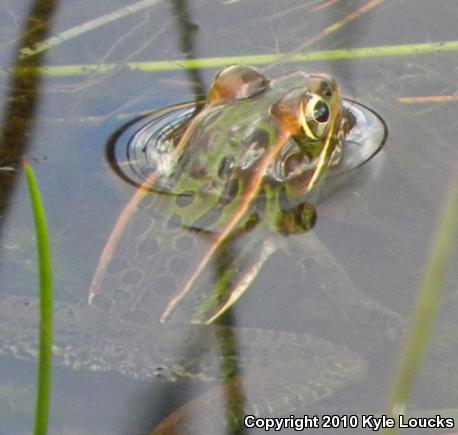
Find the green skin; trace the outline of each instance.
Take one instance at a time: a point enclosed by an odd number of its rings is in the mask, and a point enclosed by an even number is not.
[[[256,70],[245,67],[230,67],[217,74],[210,90],[207,104],[190,122],[175,146],[182,147],[169,171],[160,178],[159,185],[172,183],[174,195],[147,195],[134,214],[106,271],[102,292],[97,294],[89,307],[56,303],[55,332],[55,362],[71,368],[105,371],[113,370],[135,378],[192,379],[221,382],[237,390],[239,381],[234,381],[233,376],[240,371],[246,376],[244,413],[281,415],[296,407],[316,401],[361,378],[365,372],[365,363],[356,355],[344,348],[311,336],[251,329],[190,325],[189,321],[204,322],[213,317],[234,293],[241,294],[247,289],[269,256],[285,243],[282,235],[307,231],[312,227],[315,216],[313,207],[302,200],[299,206],[291,206],[300,198],[305,198],[312,188],[308,181],[314,177],[318,180],[327,166],[337,162],[338,150],[348,128],[339,90],[332,78],[295,73],[269,81]],[[249,209],[241,217],[170,318],[174,324],[162,324],[158,321],[167,303],[195,268],[200,252],[206,252],[214,239],[240,207],[249,179],[257,174],[256,149],[266,149],[277,144],[281,135],[287,138],[284,148],[263,175],[261,188],[249,197]],[[36,302],[7,296],[0,304],[0,354],[29,359],[36,355],[35,322]],[[207,411],[227,398],[221,389],[211,389],[198,403],[192,413],[196,426],[178,416],[172,417],[172,428],[184,423],[190,433],[212,433],[207,421],[209,415],[219,412],[221,421],[227,420],[225,410]],[[328,114],[316,113],[323,120],[329,117],[329,123],[312,120],[317,100],[326,102]],[[349,305],[362,298],[360,293],[342,296]],[[261,366],[270,382],[258,382],[258,371]],[[297,163],[291,170],[286,163],[289,159]],[[236,418],[224,424],[236,425],[241,422]],[[311,122],[304,131],[304,118]],[[297,158],[300,153],[306,156],[305,162]],[[305,105],[314,98],[313,106]],[[160,433],[171,433],[169,428]],[[342,283],[340,276],[335,282]]]

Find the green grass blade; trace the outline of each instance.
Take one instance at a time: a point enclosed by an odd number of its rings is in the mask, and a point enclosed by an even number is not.
[[[52,349],[52,275],[51,254],[45,213],[38,186],[35,178],[34,173],[27,160],[24,159],[24,168],[27,180],[35,222],[37,238],[39,270],[40,286],[40,322],[39,345],[39,356],[35,421],[34,435],[46,435],[47,431],[50,399],[51,377]]]
[[[388,412],[397,422],[399,414],[405,414],[408,400],[414,381],[430,339],[440,305],[442,290],[453,256],[458,225],[458,178],[455,176],[448,194],[439,228],[431,251],[424,278],[411,323],[411,327],[404,352],[399,363],[389,402]],[[396,429],[389,429],[384,432],[396,433]]]
[[[38,67],[26,67],[14,69],[15,74],[38,74],[46,76],[74,76],[94,74],[103,74],[120,69],[145,73],[193,69],[218,68],[233,64],[264,65],[279,61],[286,54],[270,53],[264,54],[230,56],[224,57],[218,57],[139,62],[119,63],[68,65],[61,65]],[[406,56],[458,51],[458,40],[452,41],[443,41],[386,46],[380,46],[307,52],[294,54],[287,62],[308,62],[365,59],[377,57],[402,57]]]

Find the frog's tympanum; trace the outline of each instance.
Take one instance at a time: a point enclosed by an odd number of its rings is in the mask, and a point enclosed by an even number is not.
[[[85,307],[60,304],[56,307],[56,360],[75,369],[112,370],[137,378],[190,379],[221,382],[220,386],[195,399],[188,408],[177,411],[156,433],[219,433],[207,420],[206,407],[219,407],[222,420],[234,427],[240,424],[240,415],[276,416],[320,399],[361,378],[366,366],[357,355],[342,347],[309,335],[209,325],[229,309],[252,284],[268,258],[279,249],[288,252],[285,235],[304,233],[313,227],[316,215],[310,197],[328,169],[339,165],[347,135],[355,126],[355,116],[344,106],[339,85],[329,75],[295,72],[270,80],[254,67],[231,66],[216,74],[209,91],[207,101],[181,122],[154,133],[146,122],[136,131],[126,146],[142,150],[150,169],[142,186],[120,218],[97,269],[90,291],[90,305]],[[3,345],[0,352],[26,357],[36,351],[29,330],[23,326],[33,324],[35,304],[11,298],[2,302],[0,317]],[[16,310],[15,319],[4,328],[4,310]],[[239,413],[220,409],[230,405],[239,409]],[[190,414],[202,430],[186,419]],[[308,291],[306,277],[303,292]]]

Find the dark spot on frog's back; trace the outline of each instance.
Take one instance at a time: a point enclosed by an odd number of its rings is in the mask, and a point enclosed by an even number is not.
[[[192,204],[194,200],[195,195],[194,192],[190,191],[188,192],[184,192],[178,195],[177,196],[175,200],[177,206],[181,208],[186,207]]]
[[[175,244],[175,248],[180,251],[182,252],[186,252],[190,250],[194,247],[195,243],[194,238],[188,235],[184,235],[176,239]]]
[[[129,229],[130,235],[135,236],[141,235],[142,234],[146,232],[150,227],[152,223],[152,221],[151,217],[144,215],[137,215],[133,217],[131,225],[129,225]]]
[[[233,155],[229,155],[224,157],[221,161],[219,166],[218,173],[219,178],[223,179],[227,179],[232,173],[234,168],[235,157]]]
[[[147,257],[151,256],[157,252],[159,245],[157,241],[153,239],[149,238],[145,238],[147,239],[142,240],[138,247],[138,254],[141,256]]]
[[[197,180],[204,178],[208,173],[208,169],[206,164],[198,160],[196,160],[192,162],[189,172],[190,177]]]
[[[219,199],[219,203],[222,205],[227,205],[231,203],[236,197],[238,193],[239,189],[239,180],[237,179],[232,179],[226,183]]]
[[[167,222],[167,228],[168,230],[172,230],[177,228],[181,226],[182,220],[181,216],[174,214]]]
[[[168,263],[168,270],[172,273],[179,273],[184,270],[187,266],[188,262],[185,258],[176,256],[170,259]]]
[[[265,130],[261,129],[257,129],[252,133],[243,141],[242,145],[245,147],[257,146],[256,147],[265,149],[268,147],[269,141],[269,133]]]
[[[142,279],[143,275],[142,271],[136,270],[130,270],[125,273],[125,274],[122,279],[123,283],[128,285],[132,285],[136,284]]]

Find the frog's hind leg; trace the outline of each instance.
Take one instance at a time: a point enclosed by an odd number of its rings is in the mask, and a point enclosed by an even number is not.
[[[89,304],[93,302],[94,298],[104,293],[104,284],[107,274],[107,269],[115,254],[129,224],[144,200],[155,188],[164,175],[157,167],[143,182],[135,192],[118,217],[103,249],[94,273],[92,281],[90,285],[88,299]],[[170,162],[177,162],[185,149],[196,129],[205,115],[200,112],[195,115],[187,124],[185,130],[179,140],[170,153],[169,158]]]
[[[211,261],[200,275],[187,294],[177,305],[170,317],[182,320],[189,320],[194,323],[203,323],[208,324],[213,322],[222,315],[227,312],[232,305],[238,301],[256,278],[265,263],[280,247],[278,238],[273,235],[266,236],[265,232],[259,231],[252,232],[241,232],[231,238],[221,245],[215,253]]]
[[[235,259],[227,261],[225,246],[217,257],[217,263],[215,284],[212,291],[200,306],[196,316],[195,321],[202,323],[211,323],[227,311],[244,294],[256,277],[265,263],[278,249],[278,244],[273,237],[269,237],[256,246],[244,246]]]

